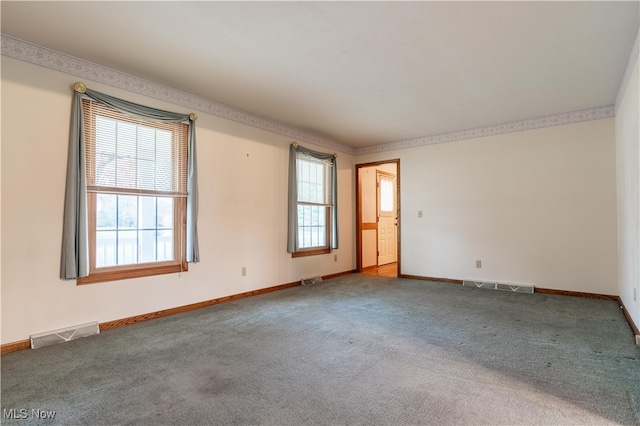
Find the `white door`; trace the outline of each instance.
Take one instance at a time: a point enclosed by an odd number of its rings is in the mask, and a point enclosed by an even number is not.
[[[378,266],[392,263],[397,261],[397,222],[396,199],[396,179],[395,175],[379,171],[377,171],[377,182],[378,194],[377,198],[378,210]]]

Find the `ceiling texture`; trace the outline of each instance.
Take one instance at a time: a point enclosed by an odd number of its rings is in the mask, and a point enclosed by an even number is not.
[[[639,1],[571,2],[300,2],[25,2],[1,1],[1,28],[3,35],[68,55],[315,135],[355,151],[367,147],[614,105],[638,34],[640,18]]]

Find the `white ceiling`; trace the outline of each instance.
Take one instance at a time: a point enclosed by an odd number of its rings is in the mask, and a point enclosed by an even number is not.
[[[639,2],[158,2],[1,2],[2,33],[45,47],[324,136],[351,147],[368,146],[614,104],[640,23]]]

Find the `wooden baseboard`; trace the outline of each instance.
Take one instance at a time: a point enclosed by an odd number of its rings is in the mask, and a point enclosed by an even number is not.
[[[606,300],[619,301],[619,297],[614,295],[610,295],[594,293],[581,292],[561,290],[543,288],[535,287],[535,293],[550,294],[577,297],[587,298],[594,299],[601,299]]]
[[[301,285],[299,281],[288,283],[256,290],[223,297],[167,309],[116,320],[104,322],[99,324],[100,331],[106,330],[150,320],[176,314],[190,311],[218,304],[267,293]],[[30,340],[25,340],[0,345],[1,354],[30,348]],[[323,280],[327,280],[333,278],[357,272],[354,270],[348,271],[322,276]]]
[[[232,295],[191,304],[140,315],[102,323],[99,324],[101,331],[118,327],[176,314],[190,311],[218,304],[267,293],[301,285],[300,281],[296,281],[288,283],[242,293]],[[322,276],[323,280],[325,280],[352,273],[353,271],[344,272]]]
[[[625,306],[621,298],[618,297],[618,301],[619,305],[623,312],[632,330],[636,337],[636,342],[638,342],[638,336],[640,336],[640,328],[634,322],[631,316]]]
[[[29,339],[25,340],[23,340],[9,343],[0,345],[0,354],[3,354],[16,351],[25,349],[29,349],[31,347],[31,343]]]
[[[404,274],[399,274],[398,277],[401,278],[421,280],[439,282],[454,284],[462,285],[463,284],[463,280],[452,279],[448,278],[444,278],[424,276],[420,276]]]
[[[622,310],[627,321],[636,337],[636,342],[640,342],[640,329],[634,322],[623,303],[620,297],[612,295],[593,293],[562,290],[551,289],[535,287],[535,293],[559,295],[566,296],[608,300],[617,302]],[[463,284],[462,280],[411,275],[403,274],[398,277],[403,278],[450,283],[457,284]]]
[[[186,312],[218,304],[232,301],[248,297],[271,292],[300,285],[298,281],[275,286],[251,291],[195,303],[139,315],[101,323],[99,325],[101,331],[116,328],[122,326],[146,321],[167,316]]]
[[[334,278],[338,277],[355,273],[357,273],[357,270],[355,269],[351,270],[338,273],[322,276],[323,280],[331,279]]]

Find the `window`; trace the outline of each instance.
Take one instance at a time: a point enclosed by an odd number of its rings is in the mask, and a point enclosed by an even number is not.
[[[297,207],[298,217],[298,250],[317,249],[329,249],[329,222],[330,196],[328,180],[330,166],[318,160],[297,158],[298,203]]]
[[[315,152],[293,144],[290,151],[289,202],[289,232],[288,251],[295,257],[305,256],[326,253],[337,247],[337,243],[336,166],[336,155]]]
[[[185,222],[187,187],[187,168],[188,124],[179,122],[157,123],[135,118],[121,113],[104,104],[88,99],[82,99],[84,123],[89,249],[89,276],[78,280],[80,284],[182,271],[187,269],[185,258]]]

